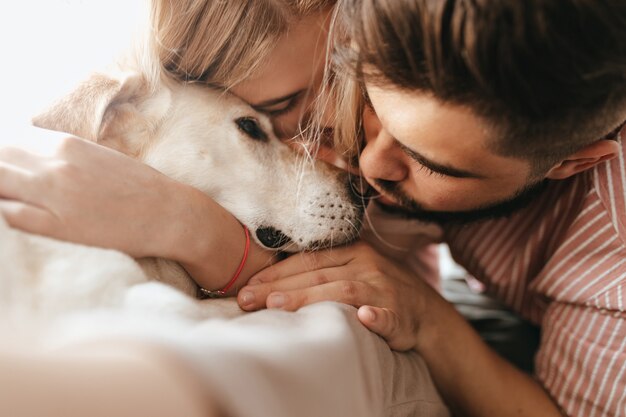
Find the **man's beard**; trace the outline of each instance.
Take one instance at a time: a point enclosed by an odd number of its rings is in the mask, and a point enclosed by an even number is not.
[[[528,185],[521,189],[510,198],[493,204],[483,206],[476,209],[464,211],[433,211],[424,209],[421,205],[409,197],[398,187],[397,183],[378,179],[373,180],[377,186],[393,197],[399,206],[390,206],[378,203],[377,205],[385,212],[411,219],[416,219],[429,222],[444,223],[468,223],[485,220],[507,217],[519,210],[529,205],[545,188],[548,182],[547,180],[539,181]]]

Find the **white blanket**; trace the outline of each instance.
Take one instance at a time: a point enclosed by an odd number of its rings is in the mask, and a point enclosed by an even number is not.
[[[12,344],[14,349],[25,343],[52,351],[72,343],[100,339],[134,339],[165,346],[176,354],[198,374],[228,413],[234,417],[381,416],[449,416],[437,393],[429,384],[427,367],[415,353],[392,353],[382,339],[371,333],[358,322],[354,308],[334,303],[322,303],[306,307],[295,313],[271,310],[243,314],[233,299],[197,301],[163,284],[148,281],[133,259],[117,252],[64,243],[11,230],[0,217],[0,326],[2,345]]]

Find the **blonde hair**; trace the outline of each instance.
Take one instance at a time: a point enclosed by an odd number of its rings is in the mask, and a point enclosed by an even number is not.
[[[361,83],[354,70],[343,63],[335,53],[327,58],[323,84],[325,91],[317,102],[312,119],[314,126],[322,126],[322,120],[328,106],[334,110],[332,144],[334,151],[350,164],[357,166],[361,143],[363,134],[362,129],[362,114],[365,103]],[[331,31],[329,38],[330,45],[328,51],[335,51],[339,48],[352,47],[347,29],[350,25],[345,21],[346,15],[339,7],[334,10],[332,18]],[[313,128],[306,139],[313,141],[320,137],[319,130]]]
[[[279,38],[287,32],[291,23],[307,16],[329,8],[335,4],[337,0],[151,0],[151,23],[153,51],[165,73],[179,80],[201,82],[228,89],[249,77],[263,62],[275,46]]]

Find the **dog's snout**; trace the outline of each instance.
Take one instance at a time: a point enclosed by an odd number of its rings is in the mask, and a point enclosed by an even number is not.
[[[291,239],[279,230],[278,230],[273,227],[264,227],[256,230],[256,235],[260,242],[265,246],[272,249],[278,249],[282,247],[291,242]]]
[[[365,199],[368,195],[371,190],[371,188],[364,178],[359,176],[353,175],[349,175],[348,182],[349,194],[353,202],[358,204],[363,205]]]

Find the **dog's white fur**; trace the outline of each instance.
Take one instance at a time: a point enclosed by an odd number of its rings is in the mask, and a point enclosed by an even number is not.
[[[36,126],[67,132],[118,150],[141,160],[172,178],[200,189],[224,207],[249,228],[253,237],[262,245],[264,240],[258,238],[264,229],[271,228],[289,237],[290,241],[278,249],[290,252],[314,249],[345,243],[356,237],[363,210],[351,193],[347,174],[327,164],[310,160],[296,153],[274,136],[268,119],[234,96],[196,84],[184,84],[161,78],[155,83],[140,71],[125,71],[112,74],[96,74],[46,112],[33,120]],[[140,260],[149,277],[169,283],[189,294],[195,294],[196,286],[179,265],[160,259]],[[265,138],[256,139],[242,131],[240,121],[245,119],[258,126]]]
[[[169,176],[204,191],[248,226],[255,240],[259,231],[269,227],[282,232],[292,240],[278,249],[293,252],[344,243],[356,237],[363,210],[352,194],[347,175],[324,163],[311,161],[296,153],[274,136],[268,119],[234,96],[198,85],[177,83],[163,78],[154,83],[140,69],[96,74],[46,112],[34,119],[34,125],[72,134],[118,150],[143,161]],[[230,317],[241,314],[235,303],[224,300],[200,301],[195,298],[197,287],[179,264],[160,259],[135,260],[119,252],[63,242],[14,230],[0,217],[0,262],[3,267],[0,277],[0,333],[21,341],[19,331],[38,340],[83,339],[90,336],[156,334],[168,337],[178,334],[181,325],[211,317]],[[258,140],[245,133],[238,121],[243,118],[254,120],[267,138]],[[107,316],[97,324],[94,318],[99,312]]]

